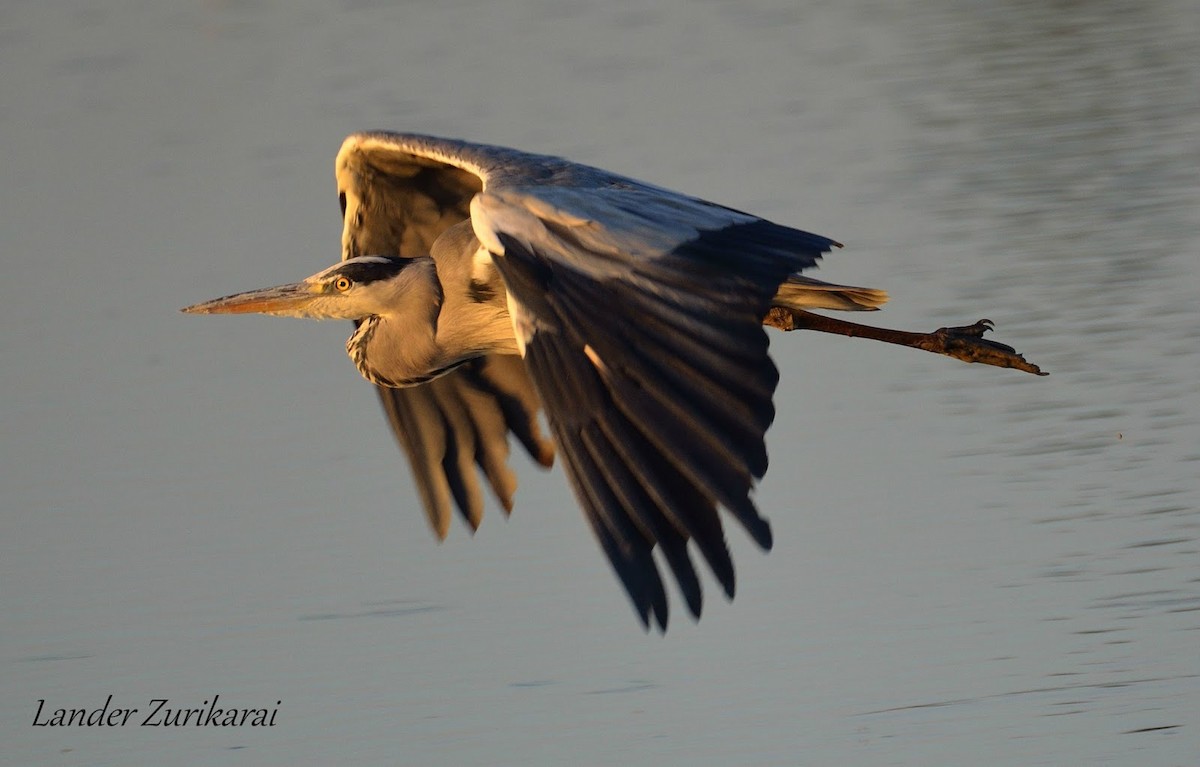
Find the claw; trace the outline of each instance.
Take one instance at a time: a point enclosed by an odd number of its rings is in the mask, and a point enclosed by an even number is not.
[[[982,319],[970,326],[956,327],[944,327],[937,330],[934,334],[939,334],[962,337],[967,336],[977,338],[981,338],[987,332],[994,330],[994,322],[988,319]]]
[[[1017,369],[1037,375],[1046,375],[1038,366],[1028,362],[1011,346],[995,341],[983,338],[984,333],[994,329],[994,322],[983,318],[972,326],[939,329],[929,336],[928,340],[919,344],[920,348],[954,357],[966,362],[972,362]]]

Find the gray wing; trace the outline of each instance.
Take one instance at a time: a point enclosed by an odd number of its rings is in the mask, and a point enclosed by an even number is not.
[[[396,439],[408,458],[431,527],[440,539],[447,535],[455,506],[473,530],[481,523],[484,505],[478,474],[481,470],[506,512],[512,509],[516,480],[508,465],[508,433],[514,434],[538,463],[548,467],[553,463],[553,446],[542,434],[537,421],[540,404],[520,357],[496,355],[472,362],[426,384],[405,389],[375,387]],[[337,158],[336,172],[343,215],[343,258],[371,255],[427,256],[434,240],[445,228],[468,217],[469,199],[481,188],[478,176],[453,168],[396,160],[389,151],[361,151],[349,140]]]
[[[686,547],[693,540],[730,598],[734,594],[735,576],[717,508],[726,508],[763,549],[771,547],[771,531],[748,495],[767,467],[764,435],[774,416],[772,398],[778,378],[761,322],[778,287],[790,274],[813,265],[834,241],[656,188],[604,182],[594,188],[501,187],[478,195],[472,206],[473,225],[505,281],[519,340],[576,493],[596,534],[644,622],[667,623],[667,599],[651,550],[658,544],[692,612],[700,615],[701,589]]]

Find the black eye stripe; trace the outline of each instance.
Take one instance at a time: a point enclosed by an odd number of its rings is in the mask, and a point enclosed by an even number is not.
[[[409,264],[409,259],[388,257],[384,260],[372,260],[345,264],[336,271],[331,277],[335,284],[339,277],[344,276],[358,284],[365,284],[393,277]]]

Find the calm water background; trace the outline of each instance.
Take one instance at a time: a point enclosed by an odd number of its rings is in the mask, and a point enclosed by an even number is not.
[[[1200,6],[1193,2],[996,2],[656,3],[391,3],[345,2],[8,3],[0,11],[0,351],[3,400],[0,475],[0,763],[7,764],[914,764],[1195,764],[1200,752],[1200,391]],[[776,551],[765,557],[731,528],[741,587],[733,605],[713,595],[698,626],[677,613],[666,637],[642,635],[560,477],[519,462],[518,513],[434,546],[372,393],[343,354],[344,324],[179,316],[178,307],[228,292],[297,279],[337,260],[340,229],[331,159],[346,132],[375,127],[427,131],[565,155],[843,239],[821,276],[889,288],[895,303],[875,319],[915,330],[992,318],[1006,339],[1054,374],[1045,380],[849,339],[796,334],[772,338],[783,379],[771,441],[772,470],[756,496],[776,528]],[[32,728],[39,698],[50,707],[146,706],[153,697],[191,708],[219,693],[228,706],[281,707],[274,729]]]

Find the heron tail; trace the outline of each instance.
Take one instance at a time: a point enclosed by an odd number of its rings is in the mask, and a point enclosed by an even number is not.
[[[886,290],[832,284],[797,274],[790,276],[779,288],[771,305],[793,310],[830,309],[848,311],[875,311],[889,299]]]

